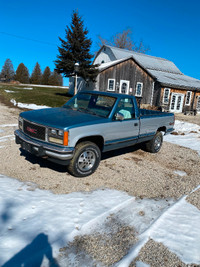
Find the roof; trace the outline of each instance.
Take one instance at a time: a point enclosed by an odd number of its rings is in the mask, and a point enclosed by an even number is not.
[[[174,63],[168,60],[161,58],[148,55],[142,53],[138,53],[133,51],[128,50],[110,46],[106,46],[111,49],[113,53],[116,58],[116,60],[129,57],[131,56],[139,63],[143,66],[143,68],[147,69],[163,71],[167,72],[174,73],[182,74],[182,72],[178,69]]]
[[[156,79],[159,82],[164,86],[176,87],[177,88],[196,89],[200,89],[200,80],[193,78],[183,74],[182,75],[178,74],[164,72],[152,70],[150,70],[150,72]]]
[[[173,62],[166,59],[161,58],[148,55],[115,47],[104,45],[100,50],[97,56],[101,52],[104,47],[110,49],[116,60],[101,64],[98,69],[101,71],[112,66],[120,63],[124,61],[132,58],[136,63],[144,69],[154,78],[164,86],[167,86],[179,88],[186,88],[196,89],[194,88],[200,89],[200,80],[184,75],[176,66]]]

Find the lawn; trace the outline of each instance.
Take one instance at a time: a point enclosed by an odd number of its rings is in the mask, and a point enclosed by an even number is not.
[[[68,87],[54,87],[50,86],[50,87],[46,86],[42,87],[42,86],[31,85],[26,85],[6,84],[0,83],[0,98],[2,102],[8,105],[12,104],[10,103],[11,99],[13,99],[17,102],[25,103],[26,104],[30,104],[43,105],[51,107],[57,107],[61,106],[68,101],[71,97],[68,93]]]

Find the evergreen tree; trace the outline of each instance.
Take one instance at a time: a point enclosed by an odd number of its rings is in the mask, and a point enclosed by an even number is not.
[[[51,74],[51,76],[49,78],[49,85],[60,86],[64,85],[63,84],[63,79],[61,75],[56,72],[58,71],[54,70]]]
[[[40,66],[38,62],[37,62],[33,70],[31,77],[31,83],[34,84],[41,84],[42,74]]]
[[[42,75],[42,77],[41,84],[45,85],[49,85],[49,79],[51,75],[51,71],[49,67],[47,66],[44,71]]]
[[[27,84],[30,83],[30,80],[28,68],[22,63],[20,63],[16,71],[15,80],[20,82],[21,83]]]
[[[90,48],[92,43],[90,39],[87,38],[88,30],[84,29],[83,22],[77,11],[73,11],[71,27],[67,26],[66,33],[66,40],[64,40],[59,37],[59,39],[61,42],[61,47],[58,47],[59,53],[55,62],[56,68],[57,73],[63,73],[65,77],[71,76],[74,71],[74,66],[77,61],[79,64],[79,68],[78,75],[84,79],[95,80],[98,73],[98,70],[92,64],[91,60],[94,56],[90,54]]]
[[[14,69],[12,62],[10,59],[6,59],[6,60],[2,68],[1,75],[0,73],[1,80],[2,78],[5,82],[9,82],[9,81],[14,79],[15,72]]]

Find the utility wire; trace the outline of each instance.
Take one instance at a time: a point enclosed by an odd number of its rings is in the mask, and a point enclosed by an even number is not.
[[[43,41],[41,41],[25,37],[17,35],[4,32],[0,32],[0,34],[1,34],[17,38],[21,39],[35,42],[45,44],[55,46],[59,46],[57,45],[56,44]]]

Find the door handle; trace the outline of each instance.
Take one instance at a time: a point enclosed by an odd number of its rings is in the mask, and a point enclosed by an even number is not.
[[[134,123],[134,126],[138,126],[138,123]]]

